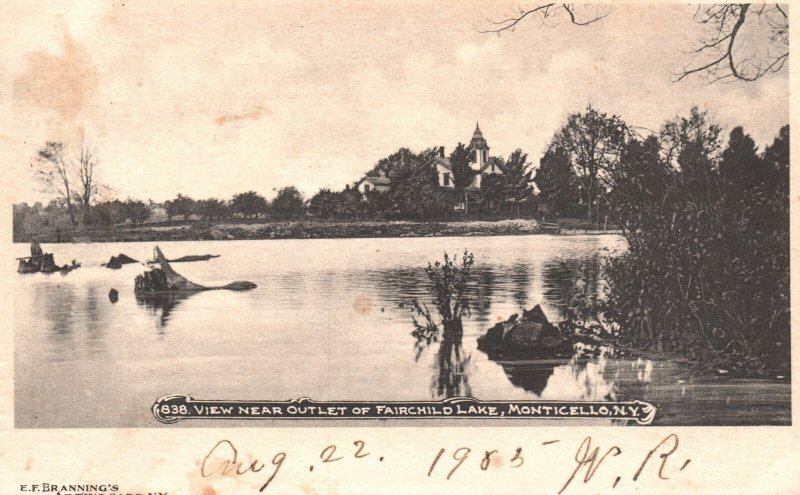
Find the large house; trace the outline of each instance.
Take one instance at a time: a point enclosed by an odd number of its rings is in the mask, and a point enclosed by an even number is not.
[[[472,169],[478,173],[474,176],[470,187],[476,189],[480,189],[482,180],[485,175],[502,173],[495,161],[490,159],[489,152],[489,147],[486,140],[483,136],[478,124],[476,122],[476,127],[469,145]],[[438,155],[433,158],[423,165],[420,169],[424,169],[432,165],[436,168],[438,183],[440,187],[450,188],[454,188],[453,175],[452,169],[449,158],[445,156],[444,147],[440,147]]]
[[[480,190],[483,177],[492,174],[501,174],[502,172],[495,161],[489,155],[490,148],[477,123],[468,148],[470,152],[471,168],[478,173],[473,177],[470,189]],[[417,171],[426,170],[432,167],[436,169],[438,185],[443,188],[453,189],[455,187],[452,169],[449,158],[445,155],[444,146],[438,148],[438,154],[420,166]],[[371,191],[386,191],[390,189],[392,184],[389,178],[382,175],[377,177],[369,176],[365,177],[356,184],[356,188],[363,193]]]

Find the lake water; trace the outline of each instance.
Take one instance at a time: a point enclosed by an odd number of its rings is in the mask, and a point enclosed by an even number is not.
[[[121,252],[139,260],[151,259],[155,242],[44,245],[60,265],[76,259],[84,266],[66,275],[16,274],[11,266],[6,275],[15,278],[15,420],[17,427],[105,427],[158,426],[149,409],[161,395],[180,394],[200,399],[284,400],[307,397],[317,400],[428,400],[463,392],[484,400],[646,400],[658,406],[655,424],[788,424],[790,420],[790,386],[781,380],[732,380],[725,377],[699,378],[672,362],[576,355],[572,359],[497,363],[477,349],[476,339],[498,321],[540,303],[549,319],[557,321],[576,280],[587,273],[593,282],[602,249],[625,250],[625,240],[618,236],[534,236],[493,237],[167,242],[158,243],[169,259],[192,254],[221,254],[210,261],[174,264],[174,268],[190,280],[207,286],[248,279],[259,287],[249,292],[210,291],[164,300],[138,300],[133,293],[133,279],[146,268],[136,263],[113,271],[99,265]],[[457,366],[437,367],[435,344],[415,359],[411,299],[429,301],[423,267],[447,253],[462,253],[466,248],[475,254],[472,316],[464,320],[464,336]],[[182,421],[184,426],[210,426],[218,422]],[[112,304],[108,295],[111,288],[119,290],[119,301]],[[27,255],[28,246],[19,243],[15,256]]]

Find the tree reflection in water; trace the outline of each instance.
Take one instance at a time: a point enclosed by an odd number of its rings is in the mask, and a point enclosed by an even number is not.
[[[197,292],[195,291],[171,291],[169,292],[135,293],[135,298],[138,305],[146,307],[157,319],[157,329],[159,333],[163,333],[165,328],[171,317],[172,311],[184,300]]]
[[[431,388],[434,396],[443,398],[461,396],[471,396],[471,391],[466,370],[470,359],[470,355],[464,356],[462,344],[463,330],[461,317],[453,321],[445,324],[441,342],[435,360],[435,372]]]
[[[563,317],[567,317],[574,308],[575,297],[585,298],[588,302],[596,303],[601,294],[600,267],[601,261],[600,255],[596,254],[588,257],[556,259],[545,262],[542,270],[543,288],[543,295],[546,300],[557,309]]]

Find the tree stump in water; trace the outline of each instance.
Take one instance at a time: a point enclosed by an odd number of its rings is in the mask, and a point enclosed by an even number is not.
[[[137,292],[144,292],[165,291],[170,290],[165,272],[159,268],[155,268],[150,271],[142,273],[136,277],[134,291]]]
[[[157,246],[155,249],[155,263],[159,264],[160,268],[155,268],[136,277],[134,289],[136,293],[174,291],[196,291],[220,289],[237,290],[248,290],[256,288],[256,284],[246,281],[236,281],[221,287],[208,287],[200,285],[190,281],[173,270],[166,258]]]

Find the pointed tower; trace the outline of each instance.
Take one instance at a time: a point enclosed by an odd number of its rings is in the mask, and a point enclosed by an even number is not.
[[[476,128],[473,134],[469,147],[472,157],[473,166],[476,170],[480,170],[484,167],[488,160],[489,147],[484,137],[483,136],[478,123],[476,121]]]

